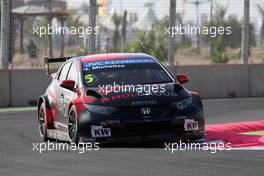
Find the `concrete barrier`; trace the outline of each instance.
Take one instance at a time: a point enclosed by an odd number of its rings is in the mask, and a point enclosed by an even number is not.
[[[10,96],[9,79],[9,71],[7,70],[0,70],[0,107],[6,107],[10,105],[9,96]]]
[[[254,97],[264,96],[264,64],[259,64],[257,65],[211,65],[189,66],[181,66],[174,68],[175,72],[188,74],[190,78],[190,82],[184,85],[186,87],[191,90],[199,92],[203,98],[218,98],[241,97],[255,96]],[[37,100],[38,96],[44,93],[50,81],[46,75],[44,70],[38,70],[0,70],[0,107],[7,106],[27,106],[29,103]]]
[[[264,65],[261,64],[261,65],[254,64],[250,66],[250,72],[249,70],[250,76],[249,74],[250,78],[249,82],[250,86],[250,96],[258,97],[263,96],[264,96]]]
[[[10,72],[11,76],[11,102],[12,106],[23,106],[27,105],[31,102],[37,101],[37,99],[40,95],[44,94],[45,91],[50,82],[50,81],[46,74],[44,70],[13,70]]]
[[[204,98],[216,98],[239,97],[246,97],[250,96],[249,79],[249,66],[245,65],[205,65],[203,66],[181,66],[176,68],[177,73],[183,73],[188,74],[190,78],[190,82],[186,84],[186,87],[192,90],[200,92],[201,96]]]

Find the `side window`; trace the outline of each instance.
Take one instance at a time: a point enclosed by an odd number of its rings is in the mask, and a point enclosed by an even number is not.
[[[71,80],[75,81],[75,82],[77,86],[79,81],[78,78],[78,73],[77,68],[75,63],[73,63],[70,69],[67,80]]]
[[[71,63],[69,62],[70,63],[66,63],[61,70],[59,77],[59,80],[66,80],[67,76]]]

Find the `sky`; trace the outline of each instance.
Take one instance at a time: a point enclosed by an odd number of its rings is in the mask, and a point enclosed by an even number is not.
[[[138,13],[139,17],[146,9],[146,7],[144,7],[144,4],[150,2],[154,2],[155,4],[154,9],[156,14],[158,18],[162,18],[166,12],[169,6],[168,4],[169,0],[112,0],[111,7],[110,6],[111,10],[113,8],[118,12],[126,9],[130,12],[134,12]],[[238,18],[242,18],[243,14],[243,1],[245,0],[214,0],[214,2],[228,6],[228,14],[236,15]],[[185,4],[185,8],[183,4],[183,0],[177,0],[177,10],[176,8],[177,13],[182,13],[183,9],[185,9],[185,12],[184,20],[191,21],[195,21],[196,17],[196,13],[194,4],[188,3],[189,2],[195,1],[193,0],[187,0],[187,3]],[[250,5],[250,18],[253,23],[257,23],[257,25],[261,25],[261,17],[256,8],[256,4],[262,4],[264,8],[264,0],[251,0]],[[199,10],[200,14],[202,13],[206,13],[209,18],[210,8],[210,3],[205,3],[199,6]],[[89,0],[67,0],[69,4],[70,7],[78,7],[84,2],[90,3],[89,2]],[[208,2],[208,0],[200,0],[204,2]]]

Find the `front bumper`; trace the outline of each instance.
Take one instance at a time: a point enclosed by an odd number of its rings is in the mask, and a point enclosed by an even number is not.
[[[80,129],[80,137],[82,141],[93,142],[93,141],[108,142],[116,142],[143,141],[169,140],[174,140],[178,138],[184,138],[192,140],[193,139],[199,139],[203,137],[205,133],[204,128],[204,116],[194,116],[190,117],[184,116],[183,117],[171,118],[164,119],[164,118],[151,119],[123,120],[124,121],[116,120],[102,120],[99,122],[82,124],[82,127]],[[91,129],[92,125],[100,126],[103,128],[111,130],[111,135],[106,137],[96,137],[92,136]],[[185,131],[184,124],[186,119],[197,121],[199,126],[198,130],[189,131]]]
[[[91,142],[110,143],[126,143],[143,142],[162,141],[167,141],[167,142],[171,141],[175,141],[178,139],[195,140],[200,139],[205,135],[205,131],[203,130],[198,130],[200,131],[190,132],[181,133],[169,134],[151,134],[142,136],[138,136],[116,137],[102,138],[84,137],[80,137],[80,141],[85,143],[86,142]]]
[[[204,114],[202,105],[199,98],[193,98],[194,101],[192,106],[183,110],[176,111],[169,107],[164,106],[158,110],[157,115],[146,117],[140,116],[139,114],[135,114],[135,111],[129,111],[125,110],[118,114],[114,114],[107,116],[100,115],[93,113],[89,112],[83,113],[80,117],[80,129],[79,133],[81,139],[88,141],[103,141],[110,142],[121,141],[125,142],[134,141],[170,140],[174,140],[178,138],[193,139],[198,139],[202,138],[205,134],[204,128],[205,126]],[[111,130],[111,135],[102,137],[98,137],[92,136],[91,126],[96,126]],[[186,130],[185,125],[186,120],[191,121],[197,122],[197,128],[190,130]]]

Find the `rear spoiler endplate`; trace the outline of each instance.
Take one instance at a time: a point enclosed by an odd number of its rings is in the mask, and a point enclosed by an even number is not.
[[[45,57],[44,60],[45,65],[47,70],[46,73],[48,75],[50,75],[50,71],[49,64],[52,63],[65,62],[70,59],[74,57],[61,57],[55,58],[49,57]]]

